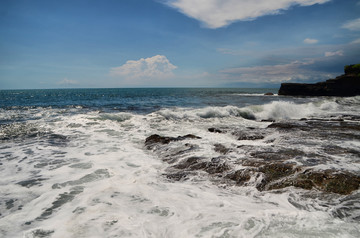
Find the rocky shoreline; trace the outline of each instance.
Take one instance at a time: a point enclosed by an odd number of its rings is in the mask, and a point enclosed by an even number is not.
[[[164,175],[168,179],[175,181],[182,181],[197,177],[207,178],[218,184],[244,186],[255,186],[259,191],[280,190],[289,187],[293,187],[301,189],[343,195],[348,195],[360,188],[360,171],[349,171],[343,168],[334,168],[321,169],[322,165],[334,164],[340,155],[346,157],[349,163],[360,163],[360,150],[350,149],[337,144],[336,141],[353,139],[360,140],[360,118],[344,116],[340,118],[317,118],[281,121],[271,123],[265,128],[255,128],[251,127],[239,128],[208,128],[208,134],[224,133],[234,138],[238,141],[260,141],[267,145],[259,147],[252,145],[246,144],[229,147],[219,143],[213,143],[212,150],[218,154],[213,157],[198,156],[193,153],[200,149],[196,142],[204,139],[193,134],[175,137],[162,136],[155,134],[148,137],[145,142],[145,147],[155,153],[158,157],[169,165]],[[326,145],[313,152],[302,149],[302,144],[307,144],[311,147],[312,140],[322,140],[327,141]],[[272,135],[276,133],[281,136],[277,139],[281,143],[274,143],[275,139]],[[293,140],[293,135],[304,139],[303,141]]]
[[[360,64],[355,65],[350,65],[344,67],[345,74],[337,77],[334,79],[330,79],[326,81],[313,84],[297,83],[282,83],[278,93],[278,95],[301,96],[340,96],[344,97],[349,96],[355,96],[360,95]]]

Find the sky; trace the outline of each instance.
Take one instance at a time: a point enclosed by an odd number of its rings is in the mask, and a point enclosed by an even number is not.
[[[88,88],[151,87],[277,87],[284,82],[302,82],[311,83],[326,80],[343,74],[344,65],[360,63],[360,0],[75,0],[2,0],[0,7],[0,89]]]

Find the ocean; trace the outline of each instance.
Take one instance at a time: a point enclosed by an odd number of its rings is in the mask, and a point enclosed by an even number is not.
[[[147,89],[66,89],[32,90],[0,90],[0,237],[110,237],[245,237],[360,237],[360,97],[303,97],[277,96],[277,89],[169,88]],[[271,91],[274,95],[264,96]]]

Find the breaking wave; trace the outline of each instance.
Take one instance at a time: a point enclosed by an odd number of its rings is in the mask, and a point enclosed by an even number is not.
[[[262,105],[254,105],[240,108],[235,106],[215,107],[209,107],[198,109],[175,108],[171,109],[164,109],[157,112],[157,114],[169,120],[184,120],[188,119],[192,120],[201,119],[222,118],[233,117],[238,117],[250,120],[270,120],[293,119],[297,119],[316,116],[325,117],[337,112],[343,108],[337,101],[325,100],[320,102],[314,102],[299,104],[293,102],[281,101],[274,101],[270,103]]]

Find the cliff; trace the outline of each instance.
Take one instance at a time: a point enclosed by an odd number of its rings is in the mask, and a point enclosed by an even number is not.
[[[302,96],[353,96],[360,95],[360,64],[355,65],[349,65],[344,67],[345,74],[337,77],[334,79],[330,79],[326,81],[313,84],[295,83],[282,83],[278,93],[279,95]]]

